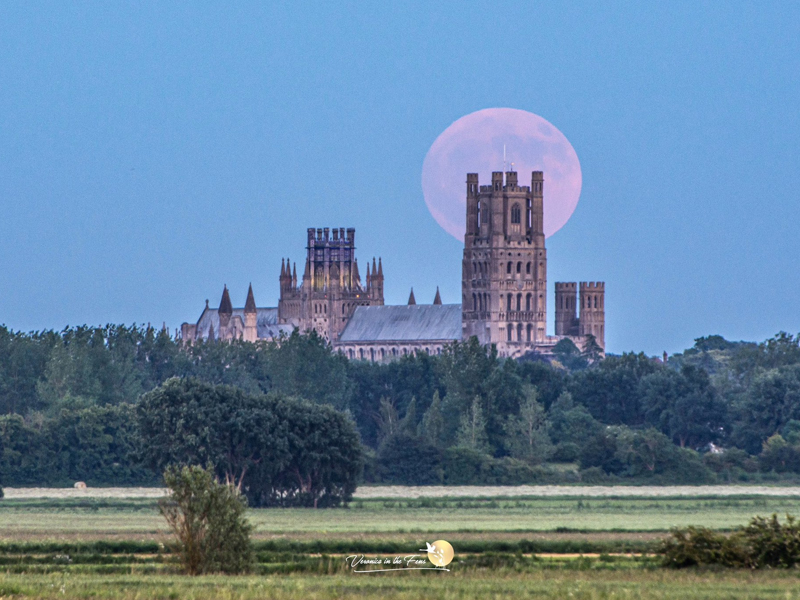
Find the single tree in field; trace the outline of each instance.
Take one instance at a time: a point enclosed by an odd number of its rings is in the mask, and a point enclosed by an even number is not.
[[[194,575],[217,572],[230,573],[242,573],[250,568],[253,558],[250,536],[252,525],[245,519],[246,501],[239,491],[232,485],[220,483],[213,474],[213,468],[204,469],[198,466],[171,467],[164,472],[164,481],[170,492],[169,496],[159,501],[159,508],[176,537],[177,551],[186,574]]]

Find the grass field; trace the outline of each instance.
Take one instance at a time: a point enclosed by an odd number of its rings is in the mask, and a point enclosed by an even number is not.
[[[666,531],[675,526],[700,525],[723,530],[743,526],[754,514],[800,514],[800,497],[737,496],[733,497],[581,498],[567,496],[542,498],[488,498],[384,499],[358,500],[346,508],[325,510],[303,509],[254,509],[249,512],[258,539],[284,534],[333,535],[337,534],[484,533],[516,533],[574,530],[581,531]],[[165,523],[158,513],[155,499],[124,500],[102,499],[59,500],[55,499],[21,500],[6,499],[0,503],[0,539],[119,535],[137,538],[158,537],[167,533]]]
[[[639,570],[560,571],[544,570],[523,574],[500,570],[465,573],[362,575],[344,574],[308,576],[304,575],[256,577],[198,577],[119,575],[0,575],[0,596],[70,599],[91,597],[123,600],[178,599],[216,600],[252,599],[321,600],[355,598],[381,598],[390,600],[453,599],[478,600],[532,598],[543,600],[598,600],[602,599],[679,600],[739,599],[743,600],[800,599],[800,580],[795,572],[675,572]]]
[[[755,515],[800,514],[800,496],[779,488],[781,495],[737,494],[676,495],[645,493],[641,495],[614,494],[576,495],[574,487],[562,496],[461,496],[401,497],[396,489],[383,488],[384,496],[366,495],[342,509],[261,509],[248,511],[256,529],[257,566],[254,575],[237,577],[181,577],[169,549],[169,536],[153,496],[133,498],[116,497],[6,498],[0,502],[0,597],[149,599],[154,598],[284,598],[288,599],[373,598],[523,598],[560,599],[641,598],[645,599],[800,598],[800,571],[672,571],[661,568],[651,552],[670,527],[693,524],[728,530],[743,526]],[[457,555],[449,573],[354,574],[347,568],[346,554],[361,553],[378,556],[412,554],[426,542],[443,538],[452,542]]]

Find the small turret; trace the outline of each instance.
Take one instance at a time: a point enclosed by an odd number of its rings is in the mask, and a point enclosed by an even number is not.
[[[438,286],[437,286],[436,290],[436,294],[433,303],[435,305],[442,305],[442,302]]]
[[[361,286],[361,282],[358,266],[357,259],[354,259],[353,264],[353,272],[352,276],[353,280],[353,287],[358,290]]]
[[[244,329],[243,340],[250,342],[255,342],[257,339],[257,309],[252,288],[252,284],[250,284],[244,310]]]
[[[244,310],[244,314],[256,314],[257,312],[252,286],[250,283],[249,287],[245,305]]]
[[[413,290],[413,287],[412,287],[408,301],[408,305],[416,305],[416,302]]]
[[[224,339],[233,311],[229,293],[226,285],[224,285],[223,293],[218,310],[220,329],[219,333],[220,338]]]

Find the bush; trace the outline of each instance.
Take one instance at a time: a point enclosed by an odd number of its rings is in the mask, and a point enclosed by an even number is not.
[[[235,487],[217,481],[213,474],[213,468],[204,469],[198,466],[168,467],[164,474],[164,482],[171,492],[169,497],[159,501],[159,508],[177,538],[176,549],[186,573],[192,575],[217,572],[230,573],[242,573],[249,569],[253,561],[253,553],[250,537],[252,526],[245,519],[246,501]]]
[[[375,469],[382,482],[407,485],[422,485],[441,484],[442,480],[441,453],[437,448],[420,438],[403,433],[398,433],[389,437],[382,443],[377,455]]]
[[[275,392],[264,395],[249,394],[229,386],[209,384],[195,380],[174,378],[141,397],[136,407],[138,430],[144,461],[154,469],[161,470],[170,465],[191,464],[212,464],[219,479],[235,484],[247,497],[251,506],[334,506],[351,499],[363,466],[362,449],[355,426],[348,416],[330,406],[315,404]]]
[[[444,476],[445,484],[450,485],[469,485],[482,483],[482,479],[481,475],[490,457],[477,450],[463,447],[450,447],[444,453]]]
[[[551,459],[553,462],[564,463],[570,463],[578,461],[580,457],[581,451],[580,447],[576,443],[566,442],[557,445]]]
[[[769,519],[762,517],[754,517],[745,529],[734,533],[729,536],[704,528],[691,527],[673,530],[671,536],[662,542],[659,551],[663,556],[662,565],[673,568],[714,565],[737,568],[792,568],[800,563],[800,524],[796,523],[793,517],[787,515],[786,524],[781,524],[775,514]]]

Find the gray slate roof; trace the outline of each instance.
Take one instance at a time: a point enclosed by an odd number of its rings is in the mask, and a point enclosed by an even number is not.
[[[279,337],[281,332],[291,335],[294,326],[288,325],[278,325],[278,308],[257,308],[257,335],[259,339],[265,339]],[[202,314],[197,324],[197,338],[207,339],[209,331],[209,326],[213,325],[215,337],[219,335],[219,318],[218,309],[206,308]],[[233,313],[231,318],[240,317],[244,324],[244,308],[234,308]]]
[[[387,342],[460,340],[462,336],[462,316],[460,303],[440,305],[358,306],[338,339],[338,343],[357,342]]]

